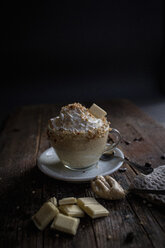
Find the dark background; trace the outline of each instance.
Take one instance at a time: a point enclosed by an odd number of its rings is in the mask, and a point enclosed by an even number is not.
[[[163,0],[138,0],[121,1],[117,0],[115,1],[88,1],[87,3],[78,1],[73,4],[69,1],[49,2],[44,3],[43,1],[34,2],[30,5],[23,6],[19,4],[6,2],[1,6],[1,59],[2,63],[1,70],[1,82],[0,103],[1,117],[5,115],[15,107],[24,104],[55,103],[60,102],[87,101],[96,102],[102,100],[107,100],[113,98],[128,98],[137,101],[147,101],[164,97],[165,92],[164,83],[165,79],[164,74],[165,61],[164,56],[164,11]]]

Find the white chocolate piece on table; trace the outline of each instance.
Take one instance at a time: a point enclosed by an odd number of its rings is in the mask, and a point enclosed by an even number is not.
[[[57,199],[54,197],[52,197],[47,201],[53,203],[56,207],[57,205]]]
[[[96,200],[95,198],[91,197],[81,197],[83,198],[78,198],[77,201],[77,203],[80,207],[85,205],[94,204],[99,204]]]
[[[54,218],[59,212],[59,211],[56,206],[52,203],[51,202],[47,202],[43,204],[43,205],[33,217],[32,215],[32,219],[34,223],[39,230],[41,230],[45,229],[45,228]]]
[[[77,199],[73,197],[66,197],[68,198],[64,198],[60,200],[59,201],[59,205],[73,204],[77,203]]]
[[[97,218],[107,216],[109,215],[109,211],[100,204],[89,204],[91,205],[86,205],[84,209],[84,210],[90,217],[94,219]]]
[[[63,213],[69,216],[74,217],[84,217],[84,213],[81,208],[77,205],[61,205],[60,207],[59,205],[59,210]]]
[[[52,229],[54,229],[67,233],[74,235],[76,234],[79,224],[80,220],[77,218],[72,217],[64,215],[59,213],[55,218],[51,226]]]
[[[89,112],[96,117],[101,119],[106,115],[108,114],[104,111],[104,110],[94,103],[95,104],[91,104],[93,105],[89,108]]]
[[[101,217],[106,216],[109,214],[109,211],[105,208],[98,202],[97,202],[95,198],[89,197],[86,197],[82,198],[78,198],[77,203],[80,207],[81,208],[92,218],[97,218]]]

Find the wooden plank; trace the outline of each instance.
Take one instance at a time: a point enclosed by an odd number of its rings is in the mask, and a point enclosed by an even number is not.
[[[0,247],[29,247],[28,243],[34,245],[30,246],[34,248],[36,243],[42,243],[42,235],[35,231],[29,235],[27,227],[30,222],[30,218],[34,210],[31,207],[35,205],[36,210],[40,206],[42,201],[41,192],[42,184],[37,182],[37,186],[33,181],[36,177],[38,173],[35,167],[36,163],[36,157],[39,141],[39,129],[41,113],[41,109],[37,107],[25,107],[21,109],[10,118],[3,132],[5,137],[4,144],[1,151],[0,158],[2,162],[0,169],[1,177],[1,184],[0,188],[1,200],[0,210],[1,216],[0,220],[1,222],[0,226],[3,230],[3,237],[2,246],[0,240]],[[35,194],[31,193],[35,189]]]
[[[164,213],[163,209],[148,203],[141,198],[133,195],[128,195],[127,199],[132,210],[137,218],[138,221],[141,226],[148,237],[151,241],[153,246],[156,247],[157,245],[157,239],[161,240],[163,242],[160,242],[160,247],[164,247],[165,238],[164,231],[161,227],[159,221],[157,221],[156,222],[155,217],[158,212],[162,219],[162,223],[165,220]],[[123,180],[125,180],[130,184],[131,170],[127,170],[127,172],[123,174],[122,179]],[[153,208],[155,211],[155,215],[154,217],[151,211]],[[119,173],[117,172],[115,176],[116,180],[117,179],[116,175]]]
[[[127,157],[127,151],[129,151],[129,155],[132,160],[136,158],[136,161],[140,163],[149,162],[155,167],[164,163],[162,156],[165,152],[165,139],[162,139],[162,137],[165,137],[165,129],[160,125],[145,114],[138,108],[130,102],[126,100],[121,100],[117,101],[114,100],[108,104],[104,104],[104,108],[108,110],[108,115],[112,123],[112,125],[119,129],[123,138],[124,145],[122,147]],[[136,151],[138,154],[138,156],[135,156]],[[144,158],[146,159],[144,162]]]
[[[126,100],[120,101],[113,101],[107,105],[109,115],[110,117],[112,114],[112,125],[119,129],[123,137],[123,141],[120,145],[126,157],[133,161],[143,164],[147,162],[151,164],[154,167],[165,164],[164,159],[162,159],[162,154],[164,154],[165,149],[164,151],[165,139],[162,138],[165,137],[165,129],[155,121],[141,111],[135,105],[130,102]],[[163,230],[165,232],[165,217],[162,210],[155,208],[149,210],[152,211],[154,217]],[[130,182],[133,177],[132,173],[130,176],[128,175]],[[122,123],[120,120],[121,117]]]
[[[145,242],[145,247],[152,247],[152,245],[146,234],[143,229],[139,224],[139,221],[137,217],[130,207],[127,201],[127,200],[124,201],[111,203],[111,205],[109,208],[109,203],[104,204],[102,203],[104,205],[110,210],[110,214],[108,218],[104,219],[97,220],[93,222],[98,244],[98,247],[123,247],[127,244],[127,247],[142,247],[142,242]],[[129,233],[133,233],[133,240],[131,240],[131,242],[126,243],[126,238]]]
[[[122,105],[123,106],[121,114],[122,123],[118,121],[114,118],[115,127],[117,126],[121,133],[124,140],[121,144],[122,149],[127,157],[132,160],[140,163],[144,165],[146,161],[152,164],[152,166],[156,167],[162,163],[162,157],[161,159],[162,151],[161,141],[160,137],[165,137],[165,130],[158,124],[147,116],[142,113],[138,108],[134,107],[134,105],[127,101],[124,101]],[[165,230],[164,225],[165,221],[165,217],[163,213],[163,210],[155,207],[152,209],[148,209],[148,217],[151,218],[151,211],[154,219],[157,221],[157,228],[154,230],[160,230],[160,237],[164,236],[163,233]],[[119,112],[121,106],[121,102],[115,101],[113,104],[113,111]],[[128,170],[127,175],[131,183],[133,176],[130,170]],[[143,127],[141,124],[139,129],[139,123],[143,123]],[[153,219],[153,227],[156,225]],[[149,130],[147,133],[147,128],[149,126]],[[146,123],[150,123],[147,127]],[[138,122],[136,121],[138,117]],[[147,226],[150,228],[150,225]],[[138,212],[140,215],[139,211]]]

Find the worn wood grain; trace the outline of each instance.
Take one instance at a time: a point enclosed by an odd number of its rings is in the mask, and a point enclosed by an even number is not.
[[[105,201],[102,199],[97,199],[110,211],[110,215],[106,218],[92,220],[88,217],[82,219],[77,235],[74,237],[46,228],[43,232],[38,231],[30,220],[32,215],[39,209],[43,202],[55,195],[59,199],[63,197],[70,196],[82,197],[83,196],[93,196],[89,183],[77,184],[58,181],[48,177],[40,172],[37,168],[36,163],[36,159],[43,151],[49,147],[49,143],[47,139],[46,130],[48,119],[57,115],[62,105],[40,105],[38,106],[28,106],[18,109],[8,120],[4,129],[1,134],[0,145],[0,195],[2,204],[0,206],[0,247],[83,247],[145,247],[158,247],[163,248],[165,243],[165,217],[163,209],[153,205],[151,206],[146,203],[139,197],[128,195],[124,201]],[[126,157],[133,161],[143,164],[150,163],[155,167],[164,163],[162,156],[165,152],[164,148],[165,146],[165,129],[143,113],[134,105],[126,100],[114,100],[107,103],[101,103],[101,106],[107,111],[113,127],[117,128],[121,132],[123,139],[120,146]],[[127,189],[137,172],[128,165],[124,164],[127,169],[124,173],[116,172],[112,175]],[[130,237],[126,238],[129,233],[131,233]]]
[[[31,107],[25,108],[19,110],[10,120],[3,131],[3,133],[6,137],[3,149],[1,152],[3,163],[0,168],[1,178],[1,185],[0,189],[1,197],[1,204],[0,208],[1,216],[0,220],[3,227],[3,232],[2,236],[3,240],[1,247],[21,247],[23,243],[27,243],[26,235],[30,235],[30,240],[33,244],[36,243],[37,237],[40,235],[42,237],[38,232],[32,232],[28,228],[29,221],[35,207],[39,207],[41,203],[41,195],[38,191],[37,187],[33,185],[33,181],[38,172],[35,167],[36,163],[36,156],[38,151],[39,135],[39,125],[41,113],[40,108]],[[38,195],[38,202],[34,200]],[[35,190],[35,194],[32,194],[33,190]]]

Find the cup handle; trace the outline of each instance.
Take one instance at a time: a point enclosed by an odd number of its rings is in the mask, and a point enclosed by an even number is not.
[[[110,133],[114,133],[116,137],[116,141],[112,144],[107,143],[105,148],[104,151],[105,152],[106,152],[110,151],[118,145],[121,140],[121,136],[119,131],[117,129],[113,128],[112,128],[108,135],[109,138]]]

